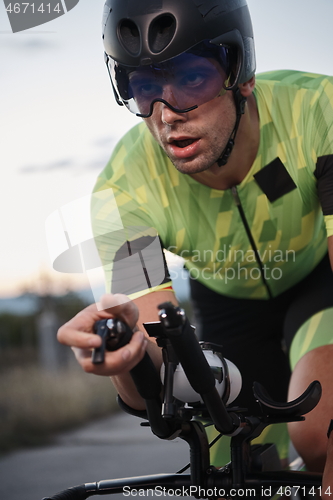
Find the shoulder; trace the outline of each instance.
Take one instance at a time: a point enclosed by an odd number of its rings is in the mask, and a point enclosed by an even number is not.
[[[293,70],[274,70],[276,71],[271,71],[259,73],[256,76],[256,80],[260,82],[271,82],[276,84],[280,84],[284,86],[309,87],[320,85],[324,81],[327,79],[333,82],[333,78],[332,76],[308,72],[305,72]]]
[[[317,127],[323,120],[323,115],[327,116],[327,122],[331,124],[333,113],[333,76],[287,70],[280,70],[259,74],[257,75],[256,84],[254,91],[259,110],[265,123],[269,122],[280,123],[290,122],[307,129],[309,131],[314,131],[313,123]]]
[[[133,185],[147,181],[154,176],[153,170],[159,169],[164,170],[168,160],[165,154],[158,144],[151,135],[143,121],[131,129],[121,138],[115,147],[107,164],[99,176],[98,187],[100,190],[101,184],[109,183],[116,184],[120,187],[126,188],[129,181]]]
[[[277,70],[256,74],[256,91],[262,93],[266,93],[270,92],[279,94],[280,93],[286,93],[294,94],[298,92],[306,92],[319,94],[322,93],[329,93],[333,91],[333,76],[290,70]]]
[[[130,129],[119,141],[114,149],[109,163],[111,163],[116,167],[118,163],[122,163],[125,159],[130,160],[134,157],[136,161],[142,156],[146,156],[150,154],[154,154],[154,150],[158,147],[148,130],[144,122],[142,122]]]

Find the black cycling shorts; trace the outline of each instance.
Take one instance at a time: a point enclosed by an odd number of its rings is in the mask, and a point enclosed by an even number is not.
[[[200,339],[222,345],[224,357],[234,362],[242,374],[242,390],[234,404],[247,408],[253,414],[259,414],[259,408],[253,396],[252,387],[254,381],[260,382],[275,401],[286,402],[289,381],[291,373],[288,356],[291,343],[299,328],[314,315],[319,312],[333,307],[333,276],[327,255],[316,268],[301,282],[277,297],[269,300],[237,299],[218,294],[192,278],[190,283],[197,333]],[[324,345],[328,342],[324,340],[315,345]]]

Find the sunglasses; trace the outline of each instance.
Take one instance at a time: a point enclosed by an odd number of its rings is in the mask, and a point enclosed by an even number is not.
[[[105,58],[117,102],[121,105],[125,105],[131,112],[142,118],[147,118],[152,115],[155,102],[162,102],[177,113],[184,113],[190,111],[211,100],[226,93],[227,90],[232,90],[237,84],[241,65],[233,48],[214,45],[207,40],[198,44],[186,52],[162,63],[136,67],[129,67],[115,61],[105,54]]]

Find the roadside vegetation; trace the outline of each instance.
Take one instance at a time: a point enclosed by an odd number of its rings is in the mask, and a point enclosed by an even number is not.
[[[109,415],[118,410],[115,391],[109,379],[84,373],[75,360],[71,349],[57,343],[56,334],[59,327],[71,318],[87,304],[76,294],[71,292],[60,296],[48,294],[42,296],[31,294],[24,298],[35,304],[30,314],[3,312],[0,316],[0,453],[6,453],[18,447],[38,445],[49,442],[56,433],[81,425],[93,419]],[[189,303],[182,304],[190,318],[192,312]]]
[[[116,396],[112,385],[109,379],[85,374],[78,368],[74,367],[55,374],[48,372],[37,366],[31,365],[23,367],[16,366],[2,372],[0,379],[0,449],[2,453],[7,452],[17,447],[39,445],[50,441],[55,433],[81,425],[92,419],[110,414],[117,410]]]
[[[57,328],[84,307],[85,303],[72,292],[60,297],[37,297],[37,309],[30,315],[22,315],[7,313],[0,313],[0,453],[5,453],[19,447],[39,445],[50,441],[55,433],[82,425],[90,420],[110,414],[117,410],[116,395],[109,378],[90,375],[83,372],[76,362],[70,349],[60,345],[56,340]]]

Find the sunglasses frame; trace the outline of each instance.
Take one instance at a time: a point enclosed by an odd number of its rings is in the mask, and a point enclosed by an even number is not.
[[[115,61],[104,52],[104,60],[106,64],[112,87],[113,91],[117,104],[121,106],[125,106],[131,113],[139,117],[144,118],[149,118],[153,113],[154,104],[157,102],[161,102],[175,112],[181,114],[197,109],[200,105],[195,105],[182,109],[178,109],[173,106],[164,99],[162,98],[157,98],[153,100],[150,104],[150,108],[148,113],[139,113],[132,109],[131,108],[128,100],[121,98],[115,86],[112,75],[110,67],[112,64],[116,65],[117,63],[121,67],[125,68],[127,67]],[[240,55],[239,51],[237,51],[236,74],[234,81],[232,85],[228,86],[223,85],[222,89],[213,99],[222,95],[227,91],[234,91],[237,87],[242,65],[242,59]],[[231,49],[231,47],[225,44],[211,44],[213,45],[223,47],[227,49]],[[135,103],[135,99],[133,96],[133,100]],[[186,52],[191,52],[192,49]],[[225,91],[222,93],[223,89]],[[228,79],[230,78],[230,74]]]

